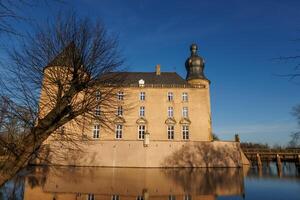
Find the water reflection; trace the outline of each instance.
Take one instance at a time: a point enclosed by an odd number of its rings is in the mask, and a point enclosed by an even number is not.
[[[0,189],[0,199],[41,200],[126,200],[147,200],[151,199],[178,200],[202,200],[231,199],[298,199],[298,193],[300,190],[300,177],[299,168],[293,163],[283,163],[280,173],[275,163],[264,163],[262,168],[253,167],[240,169],[236,168],[203,168],[153,169],[133,168],[104,168],[82,167],[31,167],[23,171],[13,180]]]
[[[216,199],[216,196],[227,195],[243,195],[244,188],[243,183],[243,174],[241,170],[236,168],[228,169],[158,169],[126,168],[94,168],[53,167],[49,168],[34,168],[34,171],[26,176],[25,181],[24,200],[40,200],[38,199],[52,200],[82,199],[89,200],[103,199],[118,200],[130,199],[139,200],[155,199],[174,200],[179,199],[183,200],[206,199]]]

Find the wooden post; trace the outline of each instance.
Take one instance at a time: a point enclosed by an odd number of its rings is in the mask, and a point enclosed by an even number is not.
[[[281,165],[282,163],[281,164],[281,159],[279,154],[276,155],[277,165]]]
[[[300,167],[300,154],[298,154],[298,164]]]
[[[281,159],[279,154],[277,154],[276,157],[277,162],[277,166],[278,176],[281,177],[282,175],[282,164]]]
[[[260,169],[262,166],[261,158],[260,157],[259,153],[257,153],[256,157],[257,155],[257,164]]]

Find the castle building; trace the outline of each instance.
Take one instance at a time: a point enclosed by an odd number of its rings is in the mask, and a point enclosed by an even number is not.
[[[191,55],[185,62],[187,73],[186,79],[184,79],[175,72],[161,72],[160,64],[156,66],[155,72],[114,72],[125,77],[121,87],[116,96],[118,105],[115,112],[116,115],[114,131],[112,135],[111,130],[101,129],[101,125],[95,121],[93,125],[92,132],[86,134],[94,139],[105,140],[147,140],[151,140],[186,141],[209,141],[212,139],[211,134],[211,117],[210,104],[209,81],[204,75],[204,59],[197,55],[197,45],[193,44],[191,47]],[[95,115],[101,115],[100,107],[95,108]],[[96,92],[96,100],[101,98],[101,91]]]
[[[80,139],[82,151],[71,152],[69,147],[64,146],[54,137],[49,137],[45,143],[52,149],[59,150],[51,155],[52,163],[66,165],[119,167],[236,167],[241,166],[242,161],[239,144],[235,142],[218,142],[212,141],[211,113],[210,104],[210,82],[204,74],[205,63],[203,58],[197,54],[198,48],[196,44],[191,44],[190,49],[191,54],[184,63],[187,73],[185,80],[175,72],[162,72],[160,65],[156,65],[155,72],[111,72],[109,76],[120,75],[125,78],[114,96],[114,112],[110,117],[113,122],[107,129],[98,119],[88,120],[77,128],[70,127],[68,122],[63,128],[71,130],[79,135],[84,135],[87,140]],[[101,101],[102,95],[101,87],[94,92],[96,102]],[[97,105],[93,114],[98,117],[106,110]],[[40,99],[43,100],[43,91]]]

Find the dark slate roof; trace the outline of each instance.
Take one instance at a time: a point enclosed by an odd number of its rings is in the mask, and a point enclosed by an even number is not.
[[[127,85],[132,84],[138,84],[138,81],[142,79],[145,81],[145,84],[153,84],[158,85],[156,84],[171,85],[188,85],[187,81],[180,76],[175,72],[161,72],[161,74],[156,76],[156,72],[112,72],[105,75],[103,75],[100,79],[104,81],[102,82],[109,83],[114,83],[118,82],[115,80],[119,80],[123,84]]]

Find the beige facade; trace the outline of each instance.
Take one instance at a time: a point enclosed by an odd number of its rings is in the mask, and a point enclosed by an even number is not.
[[[132,167],[240,167],[242,163],[239,144],[231,142],[212,142],[211,112],[210,105],[210,82],[204,75],[204,60],[196,54],[197,47],[191,45],[191,55],[186,62],[187,76],[185,80],[174,72],[161,72],[160,65],[156,65],[155,72],[124,72],[125,81],[116,89],[111,105],[101,106],[102,91],[110,89],[109,85],[102,85],[94,90],[95,106],[94,115],[100,116],[104,113],[109,113],[108,118],[112,123],[107,127],[96,118],[85,118],[82,123],[74,125],[73,121],[66,123],[63,129],[65,133],[72,132],[72,137],[76,136],[76,149],[62,143],[60,135],[55,133],[44,142],[50,146],[51,152],[50,157],[53,164],[64,165],[89,166]],[[46,114],[52,104],[52,100],[46,97],[47,92],[42,91],[41,100],[44,106],[40,110],[42,115]],[[55,73],[56,69],[63,70],[56,67],[48,67],[44,73]],[[43,85],[48,85],[46,77]],[[77,98],[83,98],[79,94]],[[79,146],[81,151],[76,150]],[[99,100],[99,106],[96,105]]]
[[[145,126],[145,134],[149,134],[149,139],[155,141],[162,140],[181,141],[185,140],[192,141],[211,141],[211,120],[209,97],[209,90],[208,83],[206,86],[198,87],[165,87],[161,85],[155,86],[127,87],[120,90],[124,95],[124,98],[118,102],[119,108],[123,109],[122,114],[118,114],[118,108],[115,109],[115,126],[113,130],[104,129],[103,130],[100,123],[99,138],[93,136],[94,128],[93,126],[98,124],[95,119],[85,134],[96,140],[144,140],[139,133],[140,126]],[[188,126],[188,139],[183,138],[183,126]],[[174,137],[168,137],[168,127],[174,127]],[[118,125],[122,125],[122,130],[121,137],[117,137]],[[172,100],[168,100],[168,94],[172,96]],[[144,101],[140,99],[144,97]],[[184,97],[188,100],[183,100]]]

